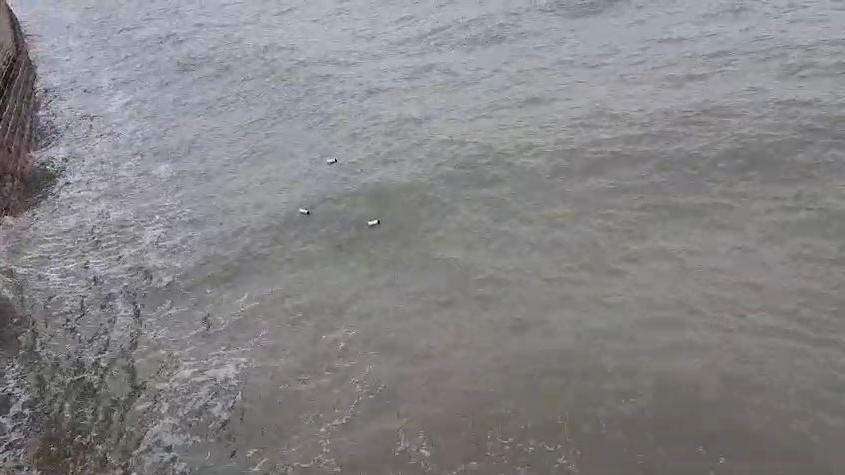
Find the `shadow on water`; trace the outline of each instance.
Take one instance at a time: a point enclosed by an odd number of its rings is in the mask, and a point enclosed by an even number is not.
[[[51,104],[54,99],[54,94],[49,89],[39,89],[36,93],[37,108],[38,114],[34,122],[35,130],[33,136],[33,156],[38,157],[39,151],[46,150],[55,145],[61,134],[60,128],[52,114],[53,108]],[[66,168],[66,163],[53,159],[36,159],[33,164],[30,180],[27,189],[27,208],[36,206],[50,195],[54,190]]]
[[[83,297],[74,311],[64,312],[43,319],[18,317],[22,313],[8,299],[0,300],[0,326],[3,357],[18,355],[16,361],[7,358],[0,396],[0,419],[3,431],[0,435],[0,469],[34,470],[47,474],[76,474],[128,469],[128,461],[139,446],[146,433],[143,421],[132,420],[131,410],[143,393],[155,399],[155,393],[139,375],[134,355],[142,334],[143,314],[137,293],[125,290],[118,295],[108,294],[98,306],[89,305]],[[167,367],[163,367],[151,377],[159,376]],[[101,322],[92,329],[91,321]],[[49,328],[58,324],[62,329]]]
[[[29,183],[27,189],[27,195],[25,198],[27,204],[25,208],[28,208],[36,206],[50,195],[58,181],[63,171],[63,168],[54,164],[46,163],[36,163],[33,167]]]
[[[33,366],[35,376],[34,387],[37,398],[43,405],[46,430],[32,458],[34,463],[43,470],[65,473],[80,472],[92,469],[103,469],[110,465],[105,449],[110,447],[120,454],[121,448],[134,447],[134,442],[123,429],[128,412],[143,390],[144,384],[138,380],[133,353],[137,348],[142,326],[141,307],[133,299],[129,341],[127,345],[112,349],[110,334],[114,331],[118,320],[116,314],[99,330],[79,347],[93,350],[91,357],[81,354],[68,361],[62,361],[38,351],[38,332],[34,327],[30,333],[31,339],[28,358]],[[83,339],[71,320],[66,320],[65,333],[76,333],[81,343]],[[80,306],[78,318],[84,317],[86,310],[83,302]],[[61,380],[66,384],[56,385],[54,380]]]
[[[18,337],[21,333],[20,320],[10,300],[0,294],[0,362],[4,362],[18,353]]]
[[[57,124],[49,114],[49,109],[53,94],[47,90],[38,90],[36,94],[36,103],[35,110],[38,111],[33,123],[34,127],[32,150],[29,157],[33,161],[30,174],[24,185],[21,195],[17,197],[19,205],[12,210],[12,214],[16,215],[36,206],[52,193],[66,167],[65,163],[50,159],[39,159],[39,151],[48,149],[55,144],[60,135],[60,130]],[[0,210],[0,221],[4,215]]]

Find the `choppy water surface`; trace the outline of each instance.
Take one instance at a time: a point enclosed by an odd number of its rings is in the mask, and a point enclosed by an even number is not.
[[[33,47],[55,136],[39,156],[65,168],[51,196],[36,209],[0,227],[4,276],[35,323],[22,358],[5,374],[15,407],[3,411],[4,452],[10,461],[24,452],[27,433],[41,435],[29,456],[47,470],[92,472],[122,467],[142,473],[343,473],[834,474],[845,468],[845,19],[845,2],[829,0],[599,0],[370,2],[362,1],[203,1],[19,0],[14,3]]]

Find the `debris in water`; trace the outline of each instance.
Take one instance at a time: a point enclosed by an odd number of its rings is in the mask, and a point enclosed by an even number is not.
[[[299,210],[299,214],[304,215],[309,215],[311,214],[310,210],[309,210],[305,208],[300,208]]]
[[[377,226],[380,224],[380,220],[378,219],[372,219],[367,222],[367,223],[369,227],[372,227]]]
[[[328,159],[327,158],[326,163],[329,165],[333,165],[337,163],[338,163],[338,159],[333,157]]]

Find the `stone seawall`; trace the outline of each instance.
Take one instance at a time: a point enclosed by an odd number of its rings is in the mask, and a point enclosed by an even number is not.
[[[31,149],[34,125],[35,99],[34,95],[35,71],[27,50],[22,31],[17,19],[4,0],[0,0],[0,217],[20,212],[26,205],[27,190],[31,174],[31,161],[29,155]]]

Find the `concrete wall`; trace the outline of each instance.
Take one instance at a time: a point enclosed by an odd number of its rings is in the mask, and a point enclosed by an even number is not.
[[[27,188],[31,174],[31,161],[29,155],[32,144],[35,107],[34,98],[35,71],[30,59],[21,29],[17,20],[4,0],[0,0],[0,216],[20,212],[26,205]]]

